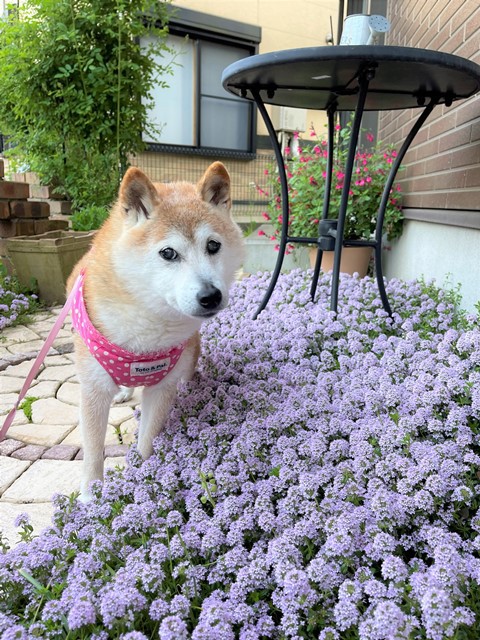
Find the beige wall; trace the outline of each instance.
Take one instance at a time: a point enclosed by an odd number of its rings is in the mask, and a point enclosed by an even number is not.
[[[335,30],[337,24],[338,6],[338,0],[181,0],[174,0],[173,5],[225,18],[253,24],[262,28],[262,41],[260,45],[260,53],[281,49],[326,45],[326,35],[331,31],[329,18],[332,17],[333,25]]]
[[[174,0],[173,5],[224,18],[252,24],[262,28],[262,38],[259,48],[259,54],[277,50],[326,45],[327,34],[331,34],[330,17],[332,22],[335,36],[338,20],[338,0],[178,0]],[[327,120],[322,112],[309,111],[307,115],[307,129],[311,122],[318,132]],[[267,132],[259,118],[258,132],[263,135]]]

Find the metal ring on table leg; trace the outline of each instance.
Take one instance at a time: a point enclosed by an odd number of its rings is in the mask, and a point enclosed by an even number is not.
[[[378,211],[375,235],[375,269],[377,284],[384,309],[391,318],[392,312],[386,292],[383,275],[382,260],[382,248],[383,226],[385,213],[393,183],[405,155],[416,135],[438,102],[439,98],[434,96],[422,112],[414,124],[401,147],[387,177]]]
[[[336,102],[327,109],[328,120],[327,155],[327,165],[324,196],[322,215],[321,220],[327,220],[330,206],[331,190],[333,167],[334,139],[334,118],[336,110]],[[317,250],[315,266],[311,284],[310,295],[313,303],[315,297],[323,255],[323,251],[319,245],[317,245]],[[318,236],[320,236],[320,221],[319,226]]]
[[[339,208],[337,232],[335,245],[334,264],[332,278],[331,301],[331,310],[337,312],[341,254],[342,250],[346,214],[347,210],[351,181],[361,122],[370,80],[374,77],[375,71],[374,67],[367,67],[360,72],[359,77],[359,87],[358,100],[352,125],[346,164],[344,180]]]
[[[266,110],[259,91],[252,89],[251,92],[254,100],[265,123],[273,148],[279,172],[281,190],[282,212],[282,223],[281,236],[278,255],[275,267],[266,293],[262,301],[254,314],[253,319],[255,320],[258,316],[266,307],[275,287],[281,271],[288,239],[289,202],[288,197],[288,187],[283,157],[281,151],[272,122]]]

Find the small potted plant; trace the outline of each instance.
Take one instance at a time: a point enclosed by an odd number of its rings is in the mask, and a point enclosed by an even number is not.
[[[289,236],[317,238],[319,221],[322,214],[327,166],[327,140],[318,138],[312,126],[310,133],[312,142],[301,141],[297,153],[292,156],[287,148],[285,164],[289,194]],[[370,239],[374,235],[378,210],[387,175],[397,154],[394,148],[377,143],[367,150],[357,150],[350,189],[344,236],[345,240]],[[343,128],[337,125],[335,134],[337,138],[334,156],[329,218],[337,218],[345,174],[345,168],[351,124],[349,123]],[[269,198],[268,211],[263,212],[263,218],[273,226],[274,232],[270,237],[276,244],[277,251],[282,225],[282,214],[279,177],[275,168],[266,172],[266,188],[256,187],[260,192]],[[395,184],[391,191],[384,218],[384,231],[388,241],[400,236],[403,223],[400,187]],[[365,267],[345,269],[341,264],[341,271],[356,271],[365,276],[372,249],[363,247],[343,248],[342,259],[349,258],[349,251],[363,250]],[[332,268],[333,260],[332,252],[325,252],[322,261],[322,268],[326,271]],[[367,132],[366,137],[370,143],[374,143],[374,136]],[[293,251],[294,246],[287,246],[287,252]],[[313,259],[317,251],[313,248]],[[260,229],[259,234],[264,235],[264,231]]]

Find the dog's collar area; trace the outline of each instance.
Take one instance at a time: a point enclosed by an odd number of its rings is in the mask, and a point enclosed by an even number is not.
[[[164,379],[176,365],[185,347],[185,343],[167,350],[145,354],[135,354],[111,342],[94,327],[88,315],[83,296],[83,287],[85,275],[83,272],[72,306],[72,323],[75,329],[81,337],[91,354],[109,374],[117,385],[130,387],[143,386],[152,386]]]

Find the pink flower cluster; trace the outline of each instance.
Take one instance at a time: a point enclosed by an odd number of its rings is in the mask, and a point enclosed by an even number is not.
[[[304,146],[299,146],[297,155],[290,156],[290,150],[286,150],[287,159],[285,163],[289,194],[289,235],[315,238],[318,234],[318,224],[323,208],[328,153],[326,139],[318,140],[316,132],[312,129],[310,133],[311,137],[316,139],[315,144],[304,142]],[[355,159],[355,166],[350,187],[345,232],[345,237],[369,239],[375,232],[378,211],[387,176],[392,164],[397,156],[395,149],[377,144],[366,150],[358,149]],[[330,205],[329,218],[337,218],[345,176],[345,170],[350,124],[344,129],[336,128],[337,137],[333,162],[333,181]],[[272,224],[274,232],[270,239],[278,242],[282,225],[282,217],[278,215],[282,208],[278,173],[272,170],[266,172],[266,185],[257,185],[257,190],[262,196],[270,198],[268,210],[263,213],[264,219]],[[384,230],[389,240],[399,236],[402,230],[403,219],[400,196],[400,185],[395,185],[390,194],[385,213]],[[366,133],[366,139],[371,143],[374,139],[372,133]]]

